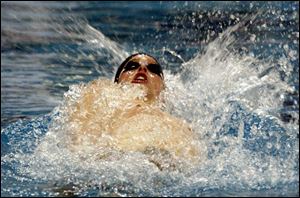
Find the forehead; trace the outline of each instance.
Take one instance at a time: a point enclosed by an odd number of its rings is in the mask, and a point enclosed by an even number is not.
[[[151,64],[149,63],[153,64],[157,64],[157,62],[152,57],[142,54],[138,54],[140,55],[137,55],[131,58],[129,61],[132,61],[137,62],[141,64]]]

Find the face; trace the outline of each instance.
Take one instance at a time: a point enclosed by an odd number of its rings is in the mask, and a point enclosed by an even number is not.
[[[151,57],[143,54],[138,54],[130,59],[124,67],[124,68],[120,75],[119,82],[120,83],[127,83],[125,82],[144,85],[147,89],[147,97],[150,98],[156,98],[160,93],[164,87],[164,83],[162,77],[163,79],[161,68],[157,62]]]

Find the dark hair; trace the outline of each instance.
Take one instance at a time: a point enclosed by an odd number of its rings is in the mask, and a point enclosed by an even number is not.
[[[152,56],[148,54],[144,53],[136,53],[129,56],[129,57],[125,59],[119,67],[116,73],[115,77],[114,82],[118,82],[117,83],[119,82],[119,78],[122,70],[123,70],[124,67],[131,58],[137,55],[146,55],[152,58],[160,65],[156,59]]]

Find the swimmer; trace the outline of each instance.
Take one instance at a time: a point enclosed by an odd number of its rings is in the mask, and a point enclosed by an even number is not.
[[[149,156],[149,160],[161,170],[175,166],[174,159],[186,160],[190,162],[194,162],[199,161],[201,152],[196,135],[191,129],[185,121],[175,117],[161,110],[158,104],[160,94],[165,88],[163,71],[157,60],[153,57],[144,53],[138,53],[130,56],[121,64],[116,73],[114,83],[108,80],[100,79],[94,80],[83,87],[79,97],[75,102],[68,104],[67,113],[68,130],[71,138],[71,143],[70,148],[74,151],[83,148],[84,145],[97,145],[99,149],[112,148],[125,152],[140,152]],[[170,159],[166,163],[166,158]]]

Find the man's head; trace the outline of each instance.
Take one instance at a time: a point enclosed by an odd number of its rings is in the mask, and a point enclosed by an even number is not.
[[[139,53],[129,56],[120,66],[116,74],[115,78],[115,82],[120,83],[134,83],[144,85],[147,89],[147,94],[149,98],[157,97],[160,93],[164,87],[163,74],[162,69],[160,65],[157,60],[153,57],[144,53]]]

